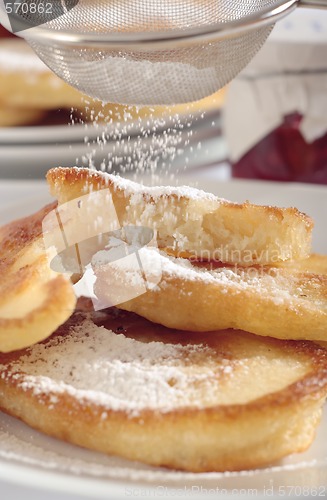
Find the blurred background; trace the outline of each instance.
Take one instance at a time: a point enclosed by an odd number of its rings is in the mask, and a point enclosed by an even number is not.
[[[210,168],[224,161],[227,155],[226,144],[222,137],[221,109],[225,98],[225,90],[198,102],[185,105],[169,107],[140,108],[113,104],[106,104],[90,99],[60,80],[40,61],[24,40],[12,36],[0,26],[0,175],[4,178],[31,178],[42,177],[49,168],[57,166],[89,166],[112,172],[118,172],[126,174],[160,171],[162,175],[171,175],[186,169]],[[230,168],[226,163],[219,171],[222,178],[229,177]]]
[[[232,176],[237,177],[284,181],[297,181],[327,184],[327,11],[297,9],[290,16],[278,23],[268,41],[252,62],[227,88],[201,101],[183,106],[144,108],[129,107],[91,100],[66,84],[48,70],[23,40],[12,36],[0,25],[0,177],[13,179],[42,178],[48,169],[57,165],[70,166],[74,165],[95,167],[103,170],[131,175],[135,173],[154,172],[169,176],[180,174],[185,171],[199,177],[208,176],[226,180]]]

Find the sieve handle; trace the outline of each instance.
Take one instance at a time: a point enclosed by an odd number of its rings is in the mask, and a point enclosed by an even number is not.
[[[300,7],[313,8],[323,9],[327,9],[327,0],[299,0],[298,6]]]

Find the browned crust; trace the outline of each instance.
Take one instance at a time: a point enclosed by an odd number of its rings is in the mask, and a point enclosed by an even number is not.
[[[21,419],[33,427],[50,435],[81,446],[158,466],[164,466],[197,472],[212,471],[239,470],[266,465],[292,452],[302,451],[308,447],[314,435],[314,430],[319,421],[322,405],[327,392],[327,351],[307,342],[280,341],[268,338],[263,340],[267,345],[283,346],[285,353],[296,354],[300,360],[310,361],[307,374],[297,381],[276,393],[268,394],[246,404],[222,405],[206,408],[184,408],[166,412],[145,410],[135,417],[126,412],[109,410],[101,405],[95,405],[66,394],[56,394],[58,401],[53,403],[52,394],[35,395],[31,389],[23,390],[19,385],[24,374],[19,372],[11,372],[12,363],[27,351],[0,355],[0,362],[4,366],[0,380],[0,405],[8,413]],[[222,438],[228,440],[230,435],[230,447],[222,451],[219,442]],[[294,433],[289,442],[284,438],[287,432]],[[58,331],[58,335],[64,333],[65,326]],[[301,434],[302,426],[306,430]]]
[[[39,307],[33,309],[27,314],[20,318],[0,318],[0,350],[4,352],[27,347],[49,336],[62,324],[66,321],[73,312],[76,298],[71,285],[63,276],[58,276],[43,285],[45,292],[45,299]]]
[[[21,420],[35,429],[55,438],[92,450],[119,456],[130,460],[142,462],[149,465],[193,472],[215,472],[238,471],[268,466],[292,453],[304,452],[311,444],[321,417],[321,408],[325,399],[325,395],[319,400],[290,405],[277,411],[270,409],[238,413],[234,420],[210,413],[204,410],[190,417],[182,414],[168,415],[153,414],[150,418],[131,419],[109,411],[105,420],[101,419],[100,413],[95,414],[93,409],[84,406],[79,408],[74,403],[72,409],[64,398],[60,397],[55,409],[49,410],[46,402],[32,401],[28,392],[23,395],[10,387],[3,388],[3,384],[0,380],[0,401],[6,399],[11,403],[1,404],[1,410]],[[178,455],[178,449],[183,449],[188,432],[196,431],[198,439],[211,437],[212,443],[221,435],[228,435],[231,427],[239,427],[246,435],[256,428],[260,439],[261,435],[260,431],[267,418],[271,426],[279,419],[285,419],[285,427],[281,432],[286,433],[294,422],[292,414],[304,419],[313,417],[312,427],[306,437],[283,447],[278,435],[276,444],[281,448],[266,452],[271,444],[270,438],[260,443],[242,443],[242,433],[238,435],[240,445],[221,454],[221,450],[209,457],[204,457],[199,448],[194,451],[185,448],[183,460]],[[124,434],[123,444],[112,446],[108,445],[112,437]],[[151,440],[158,449],[143,453],[144,443]],[[171,452],[170,439],[179,441],[178,447],[175,443]]]
[[[0,307],[9,307],[13,312],[13,317],[8,317],[8,312],[4,317],[0,317],[0,351],[4,352],[25,347],[45,338],[53,332],[60,325],[67,320],[74,310],[76,299],[72,286],[68,279],[51,271],[43,244],[42,235],[42,222],[45,216],[56,207],[57,203],[52,203],[43,208],[35,214],[12,222],[0,229],[0,270],[2,277],[0,285]],[[25,297],[24,301],[25,305],[30,301],[25,314],[15,316],[15,304],[23,296]],[[31,291],[30,299],[28,296],[29,290]]]
[[[107,188],[112,186],[112,182],[99,172],[85,168],[75,168],[77,167],[67,168],[57,167],[48,171],[46,177],[51,189],[56,183],[69,185],[69,201],[80,195],[81,187],[83,185],[85,194],[93,190],[97,190]],[[226,201],[222,201],[222,205],[241,210],[247,210],[255,208],[263,208],[267,216],[274,217],[281,221],[283,220],[286,214],[293,215],[304,222],[309,232],[312,230],[314,224],[312,219],[307,215],[301,212],[296,208],[282,208],[271,206],[265,206],[255,205],[248,202],[240,203],[235,203]],[[147,195],[146,199],[151,202],[156,201],[152,196]],[[174,198],[177,198],[177,195],[170,195]]]
[[[283,352],[293,355],[297,354],[301,358],[310,360],[311,368],[305,376],[278,392],[269,394],[245,404],[222,405],[199,409],[195,408],[181,408],[165,412],[164,416],[174,416],[178,415],[191,417],[199,413],[209,415],[218,414],[223,418],[237,419],[241,414],[246,414],[274,407],[277,410],[299,402],[308,398],[315,400],[327,395],[327,350],[310,341],[304,341],[282,340],[270,337],[266,337],[263,342],[283,348]],[[29,348],[6,353],[0,353],[0,372],[3,374],[0,379],[5,379],[12,387],[19,388],[20,382],[19,378],[11,377],[10,370],[10,365],[16,361],[22,356],[29,355]],[[137,417],[126,415],[126,411],[118,411],[108,410],[102,405],[98,405],[92,409],[100,415],[105,411],[111,415],[116,415],[120,417],[126,417],[132,421],[144,420],[158,417],[158,412],[151,410],[142,410]],[[85,403],[65,393],[63,400],[65,404],[61,406],[65,410],[80,412],[84,415]],[[37,397],[42,404],[50,405],[51,395],[43,394]],[[53,334],[51,338],[64,334],[65,324]],[[34,398],[32,389],[26,389],[26,393]],[[186,332],[176,330],[182,338]],[[47,338],[39,343],[47,345]],[[17,374],[24,376],[24,373],[18,371]],[[253,334],[244,332],[247,337]],[[8,364],[8,369],[4,368]]]
[[[136,294],[134,298],[117,306],[121,309],[136,313],[155,323],[159,323],[170,328],[200,332],[220,330],[230,328],[244,330],[258,335],[275,337],[279,339],[312,340],[327,340],[327,276],[291,271],[284,269],[255,270],[257,274],[268,272],[276,273],[275,285],[281,296],[284,291],[285,283],[279,284],[278,278],[282,277],[285,281],[290,294],[283,302],[276,301],[277,293],[275,299],[269,295],[269,289],[264,289],[264,285],[245,288],[239,288],[232,283],[206,282],[201,276],[197,279],[178,277],[166,272],[162,263],[161,281],[155,288],[149,289],[141,295]],[[117,269],[106,274],[105,269],[95,270],[97,277],[95,291],[99,299],[105,299],[109,282],[117,290],[128,285],[130,290],[132,285],[129,281],[129,275]],[[296,290],[302,290],[303,297]]]
[[[24,248],[37,239],[42,236],[42,222],[45,216],[57,206],[57,202],[52,202],[44,207],[34,214],[11,222],[0,228],[0,265],[3,265],[4,262],[8,263],[12,257],[19,253]]]

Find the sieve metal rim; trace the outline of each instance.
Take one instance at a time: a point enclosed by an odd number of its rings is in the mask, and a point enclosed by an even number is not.
[[[301,0],[279,0],[274,8],[268,7],[259,13],[244,16],[240,19],[222,23],[217,23],[204,26],[188,28],[183,30],[178,30],[151,32],[115,32],[101,33],[95,32],[85,33],[77,32],[73,34],[71,30],[57,30],[43,26],[33,27],[16,34],[30,41],[41,42],[53,42],[78,46],[102,47],[116,49],[127,47],[137,50],[147,51],[188,46],[201,42],[208,43],[239,36],[253,30],[272,25],[295,10]]]

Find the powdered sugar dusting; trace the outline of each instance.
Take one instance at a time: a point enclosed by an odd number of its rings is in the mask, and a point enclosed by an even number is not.
[[[112,184],[116,189],[124,191],[126,196],[134,196],[134,204],[138,204],[139,200],[138,195],[147,196],[154,198],[164,197],[169,196],[186,197],[193,200],[205,200],[216,201],[218,203],[225,200],[205,191],[195,188],[187,186],[155,186],[149,187],[125,178],[105,172],[99,172],[101,171],[94,172],[87,170],[90,176],[95,175],[96,177],[101,176],[108,184]],[[80,173],[82,169],[76,167],[72,167]]]
[[[180,198],[185,197],[195,200],[200,199],[200,200],[205,199],[214,201],[218,201],[218,198],[214,195],[192,187],[186,186],[181,186],[177,187],[173,186],[159,186],[147,187],[129,180],[110,174],[106,174],[102,173],[102,175],[108,176],[108,179],[116,185],[120,189],[124,190],[128,195],[132,194],[133,195],[141,194],[155,198],[174,195]],[[137,203],[138,199],[133,201]]]
[[[165,411],[188,405],[210,404],[211,392],[218,384],[216,374],[210,366],[198,368],[189,362],[199,353],[205,353],[210,360],[210,349],[206,346],[170,344],[159,342],[142,342],[97,326],[90,320],[85,320],[82,324],[71,328],[70,334],[52,339],[46,344],[35,345],[28,353],[11,366],[12,374],[24,390],[32,389],[35,396],[47,394],[55,395],[65,393],[77,398],[81,401],[87,401],[111,410],[123,410],[136,414],[143,409],[154,409]],[[83,359],[83,370],[76,360]],[[18,373],[21,369],[24,373],[21,379]],[[51,404],[56,404],[56,399],[52,398]],[[226,366],[227,376],[230,367]]]
[[[275,305],[280,305],[286,302],[290,303],[294,297],[301,297],[302,292],[301,288],[294,287],[291,276],[285,276],[272,268],[269,273],[263,269],[235,267],[231,268],[227,267],[210,268],[210,265],[201,267],[195,265],[187,259],[174,257],[150,247],[144,247],[142,250],[142,256],[145,261],[154,261],[153,256],[159,254],[160,258],[160,265],[163,272],[163,279],[156,289],[158,291],[165,286],[165,280],[171,277],[186,281],[201,282],[205,284],[219,285],[221,288],[220,293],[227,293],[231,290],[235,292],[240,291],[259,292],[261,297],[268,297]],[[134,269],[128,269],[128,262],[124,270],[126,274],[135,271]],[[115,263],[111,263],[111,267],[115,269]]]

